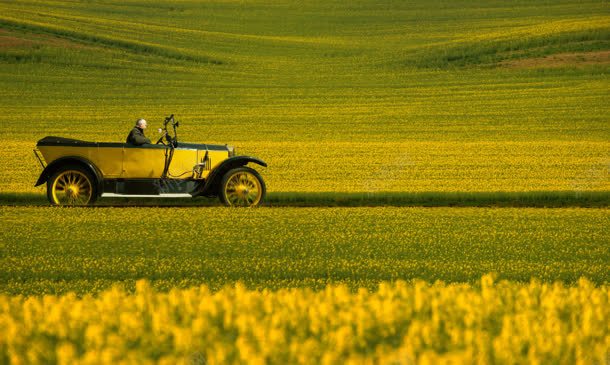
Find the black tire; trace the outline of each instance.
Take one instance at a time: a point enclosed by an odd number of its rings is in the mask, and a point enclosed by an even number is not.
[[[47,198],[52,205],[89,205],[94,204],[98,196],[97,181],[95,177],[89,170],[79,165],[72,164],[61,167],[53,173],[47,181]]]
[[[250,207],[259,205],[263,202],[266,194],[266,187],[264,181],[259,173],[255,169],[244,166],[229,170],[222,178],[218,194],[221,202],[227,206],[239,206]],[[251,194],[256,190],[256,194]]]

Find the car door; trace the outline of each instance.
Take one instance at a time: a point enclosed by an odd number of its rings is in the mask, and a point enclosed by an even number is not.
[[[179,178],[183,179],[191,177],[193,174],[193,168],[199,161],[197,160],[198,156],[198,150],[193,147],[181,147],[179,144],[178,147],[174,150],[174,154],[170,165],[169,172],[171,177]]]
[[[107,179],[119,178],[122,174],[123,152],[123,143],[111,143],[101,142],[96,144],[98,146],[90,159],[101,172],[104,178]]]
[[[124,144],[123,149],[123,166],[121,178],[131,179],[134,178],[160,178],[163,172],[165,160],[166,145],[155,145],[149,144],[140,146],[136,146],[129,144]]]

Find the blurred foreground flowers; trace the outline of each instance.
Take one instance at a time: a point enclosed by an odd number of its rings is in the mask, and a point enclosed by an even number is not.
[[[357,364],[474,363],[607,364],[610,345],[610,292],[608,286],[596,286],[583,278],[574,287],[556,283],[494,281],[492,275],[486,275],[476,284],[430,284],[423,281],[384,283],[374,293],[363,289],[351,293],[346,286],[329,286],[321,291],[294,288],[275,291],[249,290],[239,283],[213,293],[206,286],[163,293],[154,291],[147,281],[138,281],[135,294],[116,286],[93,296],[78,297],[74,295],[31,297],[0,295],[0,363],[21,364],[56,363],[67,364],[127,363],[198,364],[249,363],[304,364]]]

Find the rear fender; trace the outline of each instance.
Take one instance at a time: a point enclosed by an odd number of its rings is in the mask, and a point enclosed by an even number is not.
[[[103,190],[103,180],[102,175],[95,165],[88,160],[82,157],[76,156],[65,156],[67,157],[62,157],[52,162],[44,168],[42,172],[35,185],[38,186],[46,183],[51,176],[63,166],[70,164],[71,165],[78,165],[89,171],[96,179],[96,183],[98,187],[97,191],[101,193]]]
[[[229,170],[246,165],[249,163],[254,163],[267,168],[267,163],[255,157],[247,156],[234,156],[225,160],[212,170],[202,185],[191,194],[194,196],[206,196],[208,197],[217,196],[222,178]]]

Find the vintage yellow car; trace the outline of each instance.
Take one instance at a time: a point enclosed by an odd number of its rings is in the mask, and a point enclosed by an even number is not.
[[[66,138],[48,136],[38,141],[34,153],[44,168],[35,186],[46,183],[48,200],[55,205],[82,205],[93,204],[98,197],[218,197],[226,206],[255,206],[261,204],[266,194],[266,186],[260,174],[247,165],[251,163],[266,167],[267,163],[255,157],[235,155],[235,149],[228,145],[183,143],[178,141],[176,131],[179,124],[172,116],[166,118],[160,131],[161,135],[156,144],[133,145],[128,143],[89,142]]]

